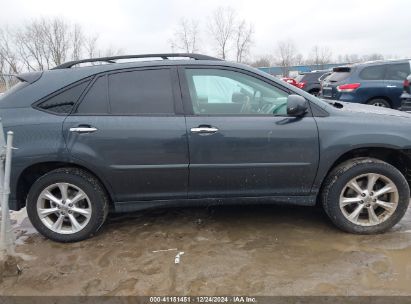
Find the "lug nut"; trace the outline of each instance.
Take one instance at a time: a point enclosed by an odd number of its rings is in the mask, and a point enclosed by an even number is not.
[[[71,203],[67,205],[70,207],[73,207],[73,204]]]
[[[367,195],[364,193],[362,193],[361,196],[364,197]]]
[[[72,214],[72,211],[70,210],[67,212],[70,214]]]
[[[370,195],[373,196],[375,194],[372,192],[370,192]]]

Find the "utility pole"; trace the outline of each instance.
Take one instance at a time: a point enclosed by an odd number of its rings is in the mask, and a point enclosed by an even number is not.
[[[9,255],[14,255],[14,242],[12,233],[11,229],[9,207],[10,180],[11,164],[13,134],[12,130],[7,132],[7,142],[5,141],[4,136],[4,132],[2,123],[0,118],[0,174],[1,214],[0,237],[0,260],[5,258]]]

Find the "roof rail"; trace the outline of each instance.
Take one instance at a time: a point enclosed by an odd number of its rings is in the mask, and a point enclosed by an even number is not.
[[[116,63],[115,60],[126,59],[150,58],[155,58],[157,57],[166,60],[170,58],[181,57],[185,57],[190,58],[196,60],[222,60],[217,58],[205,55],[190,53],[169,53],[167,54],[153,54],[131,55],[127,55],[115,56],[96,58],[87,59],[72,61],[67,62],[53,68],[54,69],[64,69],[71,68],[78,64],[84,63],[101,62],[112,63]]]

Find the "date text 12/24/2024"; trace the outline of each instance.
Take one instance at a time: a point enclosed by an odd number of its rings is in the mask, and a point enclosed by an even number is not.
[[[148,298],[150,303],[257,303],[257,299],[253,297],[243,296],[197,296],[193,297],[189,296],[162,296],[154,297],[156,296]]]

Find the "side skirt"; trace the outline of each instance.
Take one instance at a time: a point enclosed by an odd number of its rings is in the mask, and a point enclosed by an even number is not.
[[[172,200],[161,200],[143,201],[121,202],[114,202],[114,213],[125,213],[155,208],[182,207],[200,207],[224,205],[232,205],[273,204],[308,206],[314,206],[316,203],[316,195],[311,195],[309,196],[287,196],[265,197],[244,197],[222,198],[210,198],[194,199]]]

